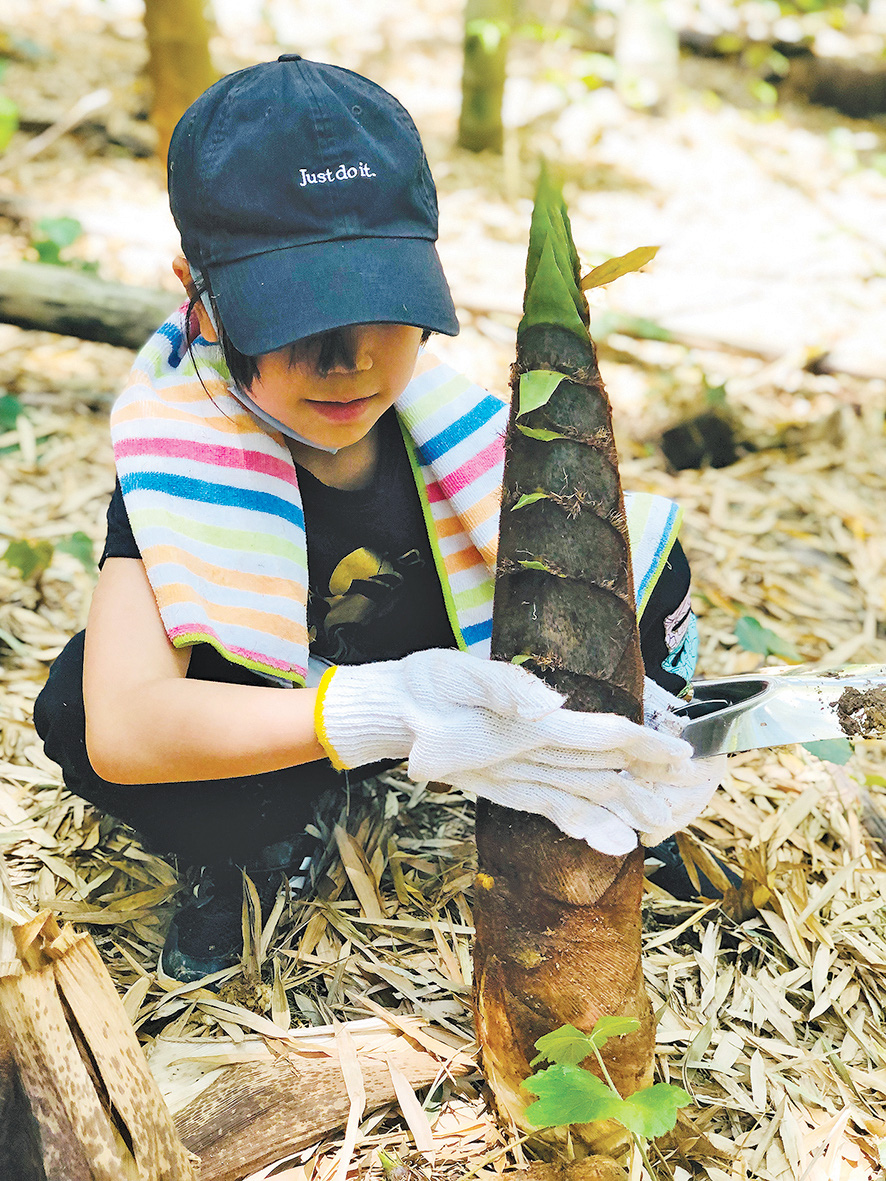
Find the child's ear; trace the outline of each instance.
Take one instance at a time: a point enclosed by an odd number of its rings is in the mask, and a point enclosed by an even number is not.
[[[175,257],[172,264],[172,270],[181,283],[189,299],[194,299],[196,292],[189,265],[185,257],[180,254]],[[213,342],[218,342],[218,337],[202,302],[198,298],[193,309],[198,321],[201,335],[204,339]]]

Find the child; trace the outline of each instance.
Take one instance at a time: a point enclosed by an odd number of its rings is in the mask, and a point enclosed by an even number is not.
[[[36,725],[71,790],[135,827],[150,845],[206,869],[195,896],[174,919],[161,960],[167,973],[191,981],[235,961],[240,950],[240,867],[246,867],[266,904],[281,880],[308,867],[311,843],[304,830],[321,800],[339,797],[349,770],[353,782],[407,758],[413,778],[444,780],[511,806],[536,810],[603,851],[621,855],[636,845],[635,830],[670,834],[700,812],[712,789],[682,741],[612,716],[566,712],[559,695],[523,669],[488,659],[505,407],[422,352],[428,333],[456,334],[459,326],[436,252],[436,192],[415,126],[393,96],[351,72],[286,55],[221,79],[184,114],[169,147],[169,192],[184,251],[173,266],[190,299],[145,345],[111,417],[118,481],[108,514],[108,535],[87,629],[60,654],[34,712]],[[641,498],[646,531],[631,540],[640,581],[654,586],[641,622],[644,657],[652,676],[668,690],[682,690],[693,665],[687,564],[674,540],[677,510],[661,498]]]

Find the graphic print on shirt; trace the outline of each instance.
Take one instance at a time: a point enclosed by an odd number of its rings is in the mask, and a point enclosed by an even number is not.
[[[668,673],[683,677],[688,683],[695,668],[698,654],[698,639],[696,618],[691,608],[691,594],[689,589],[679,606],[664,619],[665,644],[669,654],[662,664],[662,668]]]
[[[309,594],[310,640],[329,660],[350,664],[361,663],[366,660],[361,642],[365,629],[397,610],[406,577],[410,571],[420,568],[424,563],[417,549],[410,550],[398,558],[386,559],[365,548],[359,548],[346,555],[336,566],[329,579],[328,594],[322,595],[311,588]]]

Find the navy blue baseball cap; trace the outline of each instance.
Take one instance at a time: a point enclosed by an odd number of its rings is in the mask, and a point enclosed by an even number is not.
[[[208,280],[227,335],[237,350],[254,357],[319,332],[351,324],[377,322],[409,324],[453,336],[459,331],[452,299],[435,246],[438,227],[436,191],[416,126],[402,105],[380,86],[346,69],[286,54],[276,61],[259,64],[224,77],[196,100],[180,120],[171,139],[168,161],[169,199],[187,260]]]

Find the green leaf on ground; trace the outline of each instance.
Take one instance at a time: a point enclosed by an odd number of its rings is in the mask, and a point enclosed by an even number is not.
[[[733,630],[739,645],[747,651],[755,652],[765,656],[772,655],[781,657],[791,663],[801,663],[802,658],[794,645],[789,641],[780,637],[772,630],[763,626],[752,616],[744,615],[737,622]]]
[[[46,265],[65,265],[65,261],[61,257],[61,251],[75,242],[82,235],[82,225],[78,220],[68,217],[43,218],[36,224],[39,235],[32,240],[31,244],[36,251],[40,262]]]
[[[526,1107],[525,1116],[528,1122],[536,1126],[556,1126],[574,1123],[584,1123],[618,1117],[623,1102],[607,1085],[594,1075],[575,1066],[555,1065],[533,1075],[523,1084],[525,1089],[538,1096],[538,1100]]]
[[[805,749],[818,758],[841,766],[846,764],[854,753],[852,744],[845,738],[835,738],[805,743],[802,744]]]
[[[512,506],[510,511],[514,511],[542,499],[548,499],[548,494],[544,492],[538,492],[529,494],[523,494],[516,503]]]
[[[21,401],[13,395],[6,394],[0,397],[0,430],[5,431],[15,429],[16,423],[19,416],[24,413],[24,407]]]
[[[94,572],[96,566],[92,539],[82,531],[77,531],[71,535],[58,541],[55,547],[57,551],[69,554],[78,560],[89,573]]]
[[[519,382],[519,403],[518,416],[522,416],[545,405],[549,400],[553,393],[564,379],[565,375],[547,370],[533,370],[521,374]]]
[[[22,579],[38,578],[43,574],[51,562],[54,550],[53,544],[45,540],[40,540],[33,542],[23,539],[11,541],[2,556],[2,560],[8,565],[19,570]]]
[[[531,659],[531,654],[520,654],[512,657],[510,663],[517,665],[521,665]]]
[[[625,274],[637,271],[650,262],[656,255],[660,248],[657,246],[637,247],[624,255],[610,259],[594,268],[581,279],[581,289],[585,291],[611,282]]]

